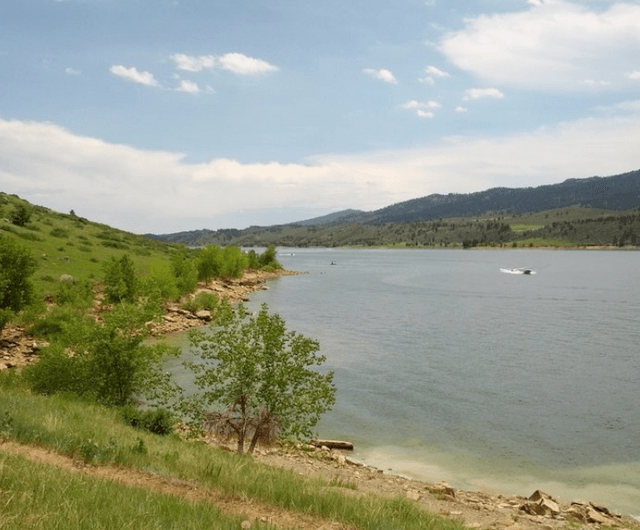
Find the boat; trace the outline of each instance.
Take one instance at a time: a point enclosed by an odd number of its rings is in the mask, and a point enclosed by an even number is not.
[[[512,274],[527,275],[535,274],[535,270],[534,272],[533,269],[525,267],[517,267],[515,268],[501,268],[500,271],[504,273]]]

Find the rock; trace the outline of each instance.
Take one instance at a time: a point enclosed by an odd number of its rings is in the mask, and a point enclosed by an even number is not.
[[[64,274],[59,277],[59,281],[62,282],[67,282],[72,283],[75,281],[73,276],[66,274]]]
[[[410,499],[415,501],[419,501],[421,498],[421,496],[419,492],[410,490],[405,492],[406,496],[406,497]]]
[[[591,507],[587,507],[587,513],[586,513],[588,521],[591,522],[601,524],[612,524],[613,521],[609,518],[595,509]]]
[[[455,491],[445,482],[441,482],[433,486],[427,488],[430,493],[435,496],[441,495],[450,497],[455,499]]]
[[[206,310],[200,310],[195,313],[196,317],[201,320],[207,321],[211,321],[212,319],[210,311]]]
[[[528,502],[526,502],[519,508],[523,511],[531,515],[542,516],[553,516],[560,513],[560,508],[557,502],[549,495],[537,489],[529,498]]]

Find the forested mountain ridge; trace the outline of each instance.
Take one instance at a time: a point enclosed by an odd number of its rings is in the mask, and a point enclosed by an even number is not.
[[[518,188],[493,188],[485,191],[466,194],[435,194],[399,203],[371,212],[349,217],[349,222],[358,222],[368,224],[403,223],[444,218],[481,215],[487,212],[506,212],[518,214],[548,210],[571,206],[581,206],[614,210],[626,210],[640,207],[640,169],[626,174],[609,177],[593,177],[581,179],[568,179],[561,183],[536,187]]]
[[[567,179],[563,183],[525,188],[493,188],[485,191],[466,194],[435,194],[399,203],[371,212],[347,210],[330,215],[289,224],[266,227],[251,227],[243,230],[223,229],[215,231],[207,229],[166,235],[148,235],[154,239],[197,246],[212,243],[253,245],[270,244],[283,245],[295,243],[302,245],[334,245],[339,238],[341,244],[388,244],[402,240],[422,244],[440,244],[439,238],[435,237],[426,240],[401,237],[396,228],[397,237],[388,235],[392,225],[401,225],[439,221],[443,219],[476,217],[481,216],[493,218],[506,216],[510,217],[577,206],[593,210],[593,217],[603,216],[596,210],[632,210],[640,207],[640,169],[629,173],[608,177],[592,177],[580,179]],[[612,232],[599,242],[605,244],[615,244],[613,237],[619,242],[622,233]],[[353,237],[343,238],[338,232],[353,232]],[[467,234],[467,239],[482,241],[474,235]],[[503,227],[500,239],[505,239],[507,235]],[[303,227],[305,235],[301,240],[299,232]],[[438,227],[429,227],[429,231],[438,230]]]

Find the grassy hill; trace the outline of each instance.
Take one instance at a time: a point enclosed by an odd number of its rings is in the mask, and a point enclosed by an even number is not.
[[[102,268],[104,262],[114,256],[118,257],[125,253],[130,255],[138,270],[145,271],[154,258],[168,259],[175,251],[177,246],[151,239],[87,220],[72,214],[59,213],[44,207],[33,205],[14,195],[9,195],[0,192],[0,234],[14,238],[31,251],[38,262],[38,268],[33,278],[37,290],[45,294],[51,291],[62,275],[69,275],[75,278],[98,280],[103,276]],[[31,220],[24,226],[17,226],[11,222],[10,217],[19,205],[28,208],[31,212]]]

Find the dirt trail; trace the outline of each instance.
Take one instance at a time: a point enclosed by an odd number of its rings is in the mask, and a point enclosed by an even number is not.
[[[186,499],[195,502],[207,502],[215,504],[227,515],[240,516],[251,523],[255,521],[267,522],[284,529],[318,530],[347,530],[351,528],[338,523],[286,510],[254,500],[226,494],[199,484],[145,471],[108,465],[100,466],[88,465],[81,461],[41,447],[19,444],[9,441],[0,441],[0,451],[21,455],[33,461],[65,469],[69,471],[107,480],[111,480],[137,488],[141,488]]]

